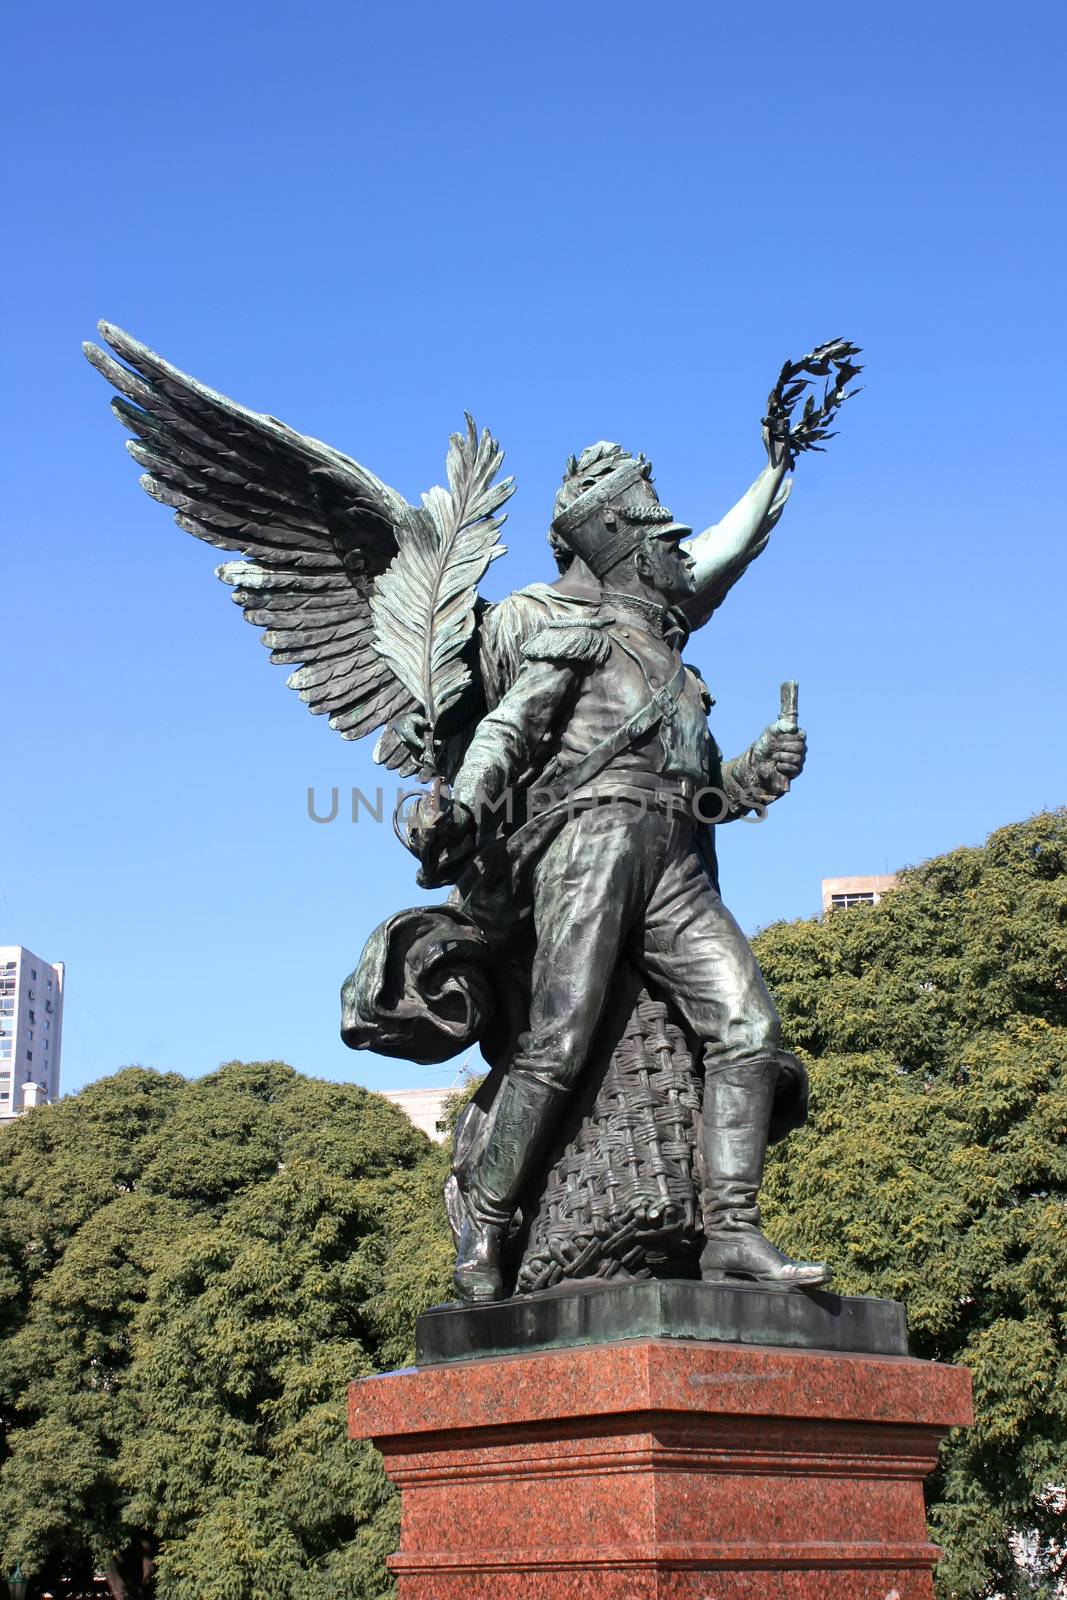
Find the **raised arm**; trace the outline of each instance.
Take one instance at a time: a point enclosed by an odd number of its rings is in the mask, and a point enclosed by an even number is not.
[[[784,458],[776,465],[770,463],[745,493],[720,521],[685,543],[684,549],[694,562],[695,593],[684,602],[682,609],[694,630],[705,623],[737,580],[763,550],[784,508],[793,484]]]
[[[832,434],[829,426],[843,402],[859,391],[847,387],[863,368],[853,362],[860,348],[843,339],[833,339],[796,361],[786,361],[769,396],[763,423],[763,438],[769,465],[722,521],[690,540],[684,547],[694,562],[695,593],[681,607],[693,629],[705,623],[740,576],[765,547],[790,493],[791,479],[787,476],[798,454],[809,450],[822,451]],[[824,380],[821,399],[809,391],[816,379]],[[794,421],[793,411],[803,397],[802,410]]]

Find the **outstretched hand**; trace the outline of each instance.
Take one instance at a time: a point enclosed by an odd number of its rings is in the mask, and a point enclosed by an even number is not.
[[[775,469],[782,468],[787,470],[792,464],[792,457],[790,449],[790,425],[788,415],[774,414],[763,419],[762,428],[762,438],[770,467]]]

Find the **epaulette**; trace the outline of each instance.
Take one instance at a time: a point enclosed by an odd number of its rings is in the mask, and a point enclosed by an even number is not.
[[[704,712],[708,713],[715,706],[716,702],[699,670],[690,663],[683,663],[694,679],[700,692]]]
[[[571,662],[600,665],[607,661],[611,648],[610,638],[603,632],[604,624],[596,619],[582,620],[560,620],[548,624],[526,642],[521,653],[527,661]]]

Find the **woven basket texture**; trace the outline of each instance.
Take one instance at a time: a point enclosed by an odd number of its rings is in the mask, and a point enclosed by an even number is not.
[[[640,986],[618,1041],[603,1047],[590,1063],[585,1088],[554,1149],[543,1190],[527,1202],[528,1229],[518,1275],[517,1293],[529,1293],[575,1279],[690,1275],[703,1240],[696,1155],[702,1084],[683,1032],[672,1020],[667,1004]]]

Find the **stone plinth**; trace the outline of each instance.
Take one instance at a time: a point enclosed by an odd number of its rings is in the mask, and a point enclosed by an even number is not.
[[[930,1600],[936,1550],[926,1534],[922,1486],[948,1428],[971,1421],[969,1373],[904,1357],[846,1354],[674,1339],[629,1341],[415,1368],[354,1383],[350,1390],[350,1436],[375,1441],[402,1496],[401,1548],[390,1560],[402,1600],[817,1600]]]
[[[565,1290],[483,1304],[439,1306],[416,1318],[416,1358],[418,1365],[558,1347],[636,1339],[682,1338],[888,1355],[908,1355],[905,1311],[901,1303],[869,1297],[844,1297],[821,1290],[777,1290],[763,1286],[668,1280],[569,1285]]]

